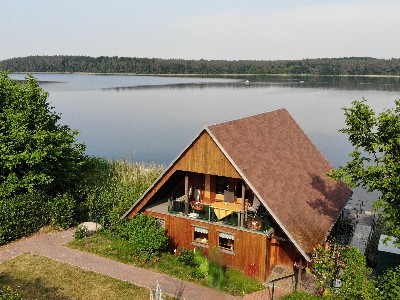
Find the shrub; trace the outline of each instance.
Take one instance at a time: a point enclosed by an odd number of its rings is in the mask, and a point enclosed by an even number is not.
[[[138,214],[133,218],[119,225],[117,229],[117,234],[122,238],[128,240],[133,255],[145,260],[156,257],[161,251],[166,250],[168,243],[168,238],[164,228],[159,228],[156,219],[151,216],[143,214]]]
[[[214,263],[210,263],[209,265],[208,272],[208,279],[210,286],[220,289],[222,288],[226,277],[226,268],[220,265]]]
[[[193,277],[196,278],[200,279],[205,277],[208,275],[209,269],[209,262],[207,258],[199,251],[195,252],[194,253],[194,258],[197,266],[192,273]]]
[[[80,227],[75,231],[74,236],[75,239],[82,239],[87,236],[87,228],[83,226]]]
[[[25,300],[19,294],[12,290],[12,288],[6,286],[2,286],[1,288],[0,286],[0,300]]]
[[[371,274],[372,270],[367,267],[365,256],[361,253],[359,249],[353,246],[347,246],[336,243],[326,243],[324,247],[320,246],[316,252],[317,256],[314,261],[315,269],[315,274],[317,278],[317,285],[319,288],[323,288],[327,287],[326,292],[334,291],[336,296],[340,296],[344,299],[371,299],[375,298],[372,296],[375,292],[373,283],[374,282],[368,279]],[[333,290],[332,286],[335,279],[341,279],[341,287]]]
[[[400,299],[400,266],[392,269],[389,269],[382,275],[378,277],[377,282],[377,287],[379,294],[378,298],[384,300],[396,299]]]
[[[68,228],[75,224],[75,217],[76,203],[73,197],[70,194],[66,193],[53,198],[49,202],[49,209],[50,221],[51,225],[64,229]]]
[[[197,263],[195,259],[194,252],[195,251],[188,250],[185,248],[181,248],[180,250],[180,254],[177,260],[185,266],[191,267],[193,268],[197,267]]]
[[[358,248],[352,246],[346,247],[343,252],[342,259],[342,271],[340,277],[342,284],[341,288],[339,288],[337,293],[345,299],[374,299],[373,295],[374,291],[373,281],[368,279],[368,278],[372,272],[372,270],[366,266],[366,259],[365,257]]]
[[[35,192],[19,195],[12,198],[4,199],[0,200],[0,244],[4,244],[16,239],[30,234],[36,231],[41,227],[48,223],[47,198],[44,194]]]

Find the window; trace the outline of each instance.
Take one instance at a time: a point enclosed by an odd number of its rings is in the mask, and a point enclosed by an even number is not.
[[[219,233],[218,246],[223,249],[231,251],[235,250],[234,249],[234,235],[230,233],[220,232]]]
[[[194,226],[194,242],[196,243],[208,245],[208,229],[203,227],[198,226]]]
[[[228,189],[227,188],[228,182],[226,177],[218,176],[216,178],[216,193],[219,194],[224,194],[224,190]]]

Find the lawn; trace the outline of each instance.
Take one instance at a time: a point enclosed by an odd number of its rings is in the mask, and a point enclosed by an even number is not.
[[[134,257],[130,254],[128,245],[126,241],[106,232],[98,234],[81,239],[76,239],[68,244],[69,247],[84,251],[89,252],[111,259],[121,262],[134,265],[138,267],[149,269],[181,279],[205,286],[213,286],[213,283],[207,278],[195,278],[193,275],[193,268],[186,266],[179,262],[178,257],[169,253],[163,253],[157,261],[135,261]],[[265,288],[258,280],[246,276],[237,270],[228,267],[224,272],[221,289],[225,292],[235,295],[243,295],[257,291]]]
[[[25,254],[4,263],[0,264],[0,286],[4,285],[9,286],[23,297],[27,299],[71,300],[76,299],[111,299],[109,300],[121,299],[148,300],[150,296],[148,289],[103,275],[85,270],[41,256],[33,254]],[[163,299],[173,299],[164,295],[163,295]]]

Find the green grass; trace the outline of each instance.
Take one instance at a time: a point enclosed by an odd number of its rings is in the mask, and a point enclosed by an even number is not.
[[[10,286],[15,291],[23,297],[27,299],[71,300],[76,299],[106,300],[125,299],[129,299],[140,300],[149,299],[149,290],[139,286],[96,273],[84,270],[34,254],[25,254],[4,263],[0,264],[0,285]],[[173,298],[163,295],[163,299],[173,299]]]
[[[197,279],[191,275],[193,269],[184,265],[178,261],[178,257],[168,253],[163,253],[157,262],[151,261],[145,263],[141,261],[135,261],[134,257],[129,252],[129,247],[127,242],[104,231],[103,233],[82,239],[76,239],[68,244],[69,247],[92,253],[121,262],[134,265],[141,268],[150,269],[157,272],[167,274],[176,278],[196,283],[205,286],[212,286],[209,278]],[[233,295],[243,295],[263,289],[264,287],[258,280],[249,277],[237,270],[229,268],[224,271],[224,278],[220,289]]]

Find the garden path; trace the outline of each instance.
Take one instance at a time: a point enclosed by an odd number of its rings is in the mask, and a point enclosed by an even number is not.
[[[206,300],[210,299],[227,300],[241,299],[215,290],[171,277],[167,275],[158,273],[97,256],[89,253],[83,252],[65,247],[64,245],[73,239],[74,228],[65,231],[45,233],[39,233],[27,238],[0,247],[0,263],[10,260],[24,253],[31,252],[48,257],[55,260],[88,270],[103,274],[108,276],[155,290],[158,281],[163,293],[173,296],[177,298],[199,300]],[[266,289],[246,296],[242,299],[248,300],[270,300],[269,289]]]

